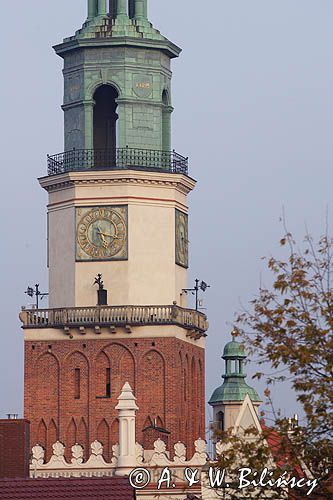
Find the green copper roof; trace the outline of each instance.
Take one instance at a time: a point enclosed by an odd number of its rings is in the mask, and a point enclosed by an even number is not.
[[[130,0],[128,10],[126,0],[119,0],[107,3],[106,0],[88,0],[88,16],[81,29],[76,32],[75,35],[64,39],[62,44],[57,45],[58,53],[68,49],[71,50],[76,47],[73,42],[88,43],[90,47],[94,42],[100,45],[122,45],[145,46],[163,51],[173,58],[179,56],[181,49],[171,42],[156,29],[148,19],[147,12],[147,0]]]
[[[214,405],[227,402],[240,402],[244,400],[247,394],[253,402],[259,402],[261,401],[256,390],[248,385],[245,380],[246,376],[244,372],[244,362],[247,357],[243,345],[233,340],[231,342],[227,343],[224,349],[222,358],[225,360],[226,364],[225,374],[223,376],[224,381],[222,385],[215,390],[209,402],[210,405]]]
[[[223,355],[223,359],[232,358],[246,358],[245,349],[244,351],[244,346],[234,340],[228,343],[227,343],[224,349]]]
[[[261,400],[256,390],[252,388],[246,383],[244,379],[240,379],[236,377],[234,380],[230,379],[225,381],[222,385],[215,390],[212,396],[209,401],[209,404],[212,405],[228,401],[230,402],[235,401],[235,402],[244,400],[247,393],[253,402],[260,402]]]
[[[111,38],[127,36],[128,37],[141,39],[160,40],[167,41],[167,39],[147,20],[130,19],[126,14],[122,17],[118,16],[115,20],[106,14],[106,15],[94,18],[86,21],[81,29],[76,32],[75,38]],[[71,40],[74,37],[70,37]],[[67,42],[70,39],[66,39]]]

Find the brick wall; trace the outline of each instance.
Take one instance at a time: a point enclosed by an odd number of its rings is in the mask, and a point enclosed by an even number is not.
[[[0,420],[0,478],[24,478],[29,476],[30,437],[29,432],[29,421],[25,420]]]
[[[144,445],[150,439],[151,429],[149,436],[145,436],[144,429],[155,425],[168,433],[170,451],[179,440],[187,445],[189,457],[194,451],[193,442],[199,437],[205,438],[204,349],[174,338],[131,339],[115,341],[95,340],[64,340],[52,342],[25,342],[25,417],[31,421],[31,445],[40,444],[47,450],[47,458],[51,456],[53,443],[58,439],[65,444],[67,458],[71,456],[71,447],[76,443],[82,444],[89,456],[89,446],[96,438],[103,443],[106,461],[110,459],[111,448],[118,440],[117,399],[125,382],[129,382],[135,393],[139,410],[137,414],[137,441]],[[165,434],[161,433],[160,438],[165,440]]]

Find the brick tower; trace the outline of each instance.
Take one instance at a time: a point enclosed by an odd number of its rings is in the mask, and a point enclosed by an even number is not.
[[[88,452],[90,443],[96,439],[103,442],[106,460],[110,457],[111,446],[118,441],[117,398],[125,382],[129,382],[134,390],[139,408],[137,419],[137,440],[149,451],[157,438],[163,439],[170,449],[178,441],[184,442],[192,454],[194,440],[205,434],[204,378],[206,317],[200,312],[188,309],[183,289],[187,287],[188,249],[188,219],[187,196],[195,186],[195,181],[188,175],[188,159],[171,150],[171,59],[180,55],[180,49],[155,30],[147,17],[147,0],[112,0],[88,0],[88,17],[81,30],[55,47],[55,52],[64,59],[64,112],[65,152],[48,157],[48,175],[40,179],[40,184],[49,194],[48,219],[49,309],[23,310],[21,314],[25,341],[25,417],[31,421],[31,444],[41,443],[50,455],[52,445],[57,439],[64,443],[68,452],[75,443],[81,443]]]

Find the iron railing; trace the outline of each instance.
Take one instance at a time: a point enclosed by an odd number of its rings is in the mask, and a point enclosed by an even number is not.
[[[174,151],[163,151],[144,149],[127,148],[107,149],[75,149],[47,157],[48,161],[48,176],[56,175],[76,171],[81,171],[89,169],[94,170],[118,170],[129,169],[183,174],[188,176],[188,158],[181,155]]]
[[[156,325],[178,325],[190,330],[203,333],[208,329],[208,324],[206,315],[198,311],[190,309],[183,308],[177,305],[169,306],[105,306],[64,308],[56,309],[33,309],[29,310],[23,309],[20,316],[24,328],[58,328],[71,327],[73,328],[95,326],[124,326],[128,325],[133,326]]]

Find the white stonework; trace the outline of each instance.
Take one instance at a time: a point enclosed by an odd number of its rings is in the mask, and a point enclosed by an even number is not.
[[[136,399],[129,383],[126,383],[123,388],[121,393],[118,399],[119,403],[116,407],[119,413],[119,454],[116,475],[123,476],[129,474],[133,468],[133,464],[136,464],[137,456],[138,457],[135,436],[135,424],[136,412],[139,408],[136,404]]]
[[[58,442],[53,445],[53,454],[49,462],[45,464],[45,450],[37,444],[32,451],[32,460],[30,468],[31,477],[52,478],[63,477],[95,477],[123,475],[128,475],[136,468],[148,470],[151,478],[150,487],[136,492],[137,499],[146,500],[184,500],[188,497],[186,491],[203,500],[217,500],[222,498],[229,499],[235,498],[235,492],[224,490],[215,491],[209,486],[207,473],[203,471],[215,462],[209,461],[206,442],[200,438],[195,442],[195,453],[191,459],[186,460],[186,446],[179,442],[175,444],[173,452],[167,449],[165,443],[159,439],[154,444],[154,449],[152,453],[146,454],[142,446],[135,442],[135,414],[137,410],[136,400],[130,385],[126,383],[119,398],[118,410],[120,425],[119,432],[120,444],[113,444],[112,449],[113,455],[110,464],[103,459],[103,445],[95,440],[91,445],[91,453],[88,460],[84,461],[83,447],[78,443],[71,447],[72,457],[68,463],[65,458],[65,449],[62,443]],[[246,429],[254,427],[261,433],[262,431],[256,410],[250,398],[246,395],[232,431],[238,435],[243,433]],[[157,485],[166,467],[169,471],[173,482],[178,486],[171,491],[158,489]],[[189,470],[197,472],[198,483],[189,489],[187,476]],[[221,454],[226,448],[225,443],[217,443],[216,448],[217,454]],[[266,467],[274,468],[273,456]],[[286,498],[283,491],[281,499]]]
[[[122,461],[129,455],[121,455],[121,447],[117,444],[112,447],[113,453],[113,457],[110,464],[103,459],[103,447],[100,442],[94,441],[91,445],[91,454],[88,460],[84,463],[83,456],[83,446],[76,444],[71,448],[72,454],[71,462],[67,462],[65,458],[65,448],[63,444],[58,441],[53,446],[53,454],[49,462],[45,464],[45,451],[41,446],[37,445],[32,449],[32,459],[30,469],[31,477],[83,477],[101,476],[126,475],[134,469],[141,467],[157,470],[169,467],[176,474],[180,472],[182,473],[186,467],[201,468],[207,463],[208,458],[206,450],[207,446],[205,441],[200,439],[195,442],[195,453],[190,460],[186,460],[186,446],[182,443],[177,443],[174,448],[174,458],[170,459],[166,451],[166,447],[164,442],[159,439],[154,443],[154,451],[151,460],[144,460],[144,451],[141,445],[136,442],[134,446],[134,455],[131,455],[131,462],[128,460]],[[123,473],[126,468],[126,474]]]
[[[254,429],[254,435],[247,435],[246,439],[252,441],[258,439],[258,434],[262,435],[262,430],[258,415],[258,404],[254,404],[251,400],[248,393],[244,400],[238,406],[238,412],[233,414],[233,419],[232,434],[236,436],[242,436],[247,429]],[[221,500],[222,497],[227,500],[231,500],[240,495],[239,491],[226,488],[222,488],[216,491],[210,487],[209,480],[207,474],[203,474],[202,481],[202,500]],[[229,443],[217,442],[215,446],[216,457],[220,456],[228,449]],[[241,492],[242,498],[257,498],[261,491],[256,489],[251,492],[244,490]],[[273,470],[276,466],[272,455],[265,466]],[[243,462],[241,457],[239,457],[239,463],[234,465],[235,471],[248,465]],[[232,485],[233,478],[226,476],[224,481],[225,485],[229,481]],[[281,500],[288,498],[283,491],[281,494]],[[265,490],[265,498],[269,498],[270,495],[269,491]]]
[[[181,306],[186,307],[186,297],[181,290],[187,287],[187,269],[175,264],[175,209],[188,213],[187,196],[195,185],[195,181],[186,175],[170,173],[114,170],[116,171],[70,172],[62,175],[40,178],[40,185],[49,192],[48,218],[49,236],[49,256],[50,308],[91,306],[96,304],[96,290],[92,287],[93,279],[98,273],[102,273],[106,288],[109,290],[109,304],[114,305],[147,305],[172,304],[174,300]],[[128,206],[128,228],[129,258],[125,261],[76,262],[75,212],[77,207],[120,206]]]
[[[133,469],[143,467],[154,470],[155,477],[165,467],[172,469],[175,476],[184,480],[184,471],[186,467],[202,468],[207,462],[207,446],[205,441],[200,438],[195,443],[195,452],[191,460],[186,460],[186,446],[180,442],[175,444],[172,460],[163,440],[158,439],[154,444],[153,454],[146,454],[151,457],[145,459],[145,451],[135,438],[135,416],[138,409],[135,397],[129,383],[126,382],[118,399],[119,403],[116,408],[119,413],[119,444],[112,445],[112,460],[108,464],[103,457],[103,445],[95,440],[91,445],[91,453],[89,458],[85,463],[83,447],[78,443],[71,447],[72,457],[69,463],[65,460],[65,446],[59,441],[53,445],[53,454],[49,462],[45,464],[45,450],[38,444],[33,447],[30,471],[32,477],[79,477],[128,475]]]

